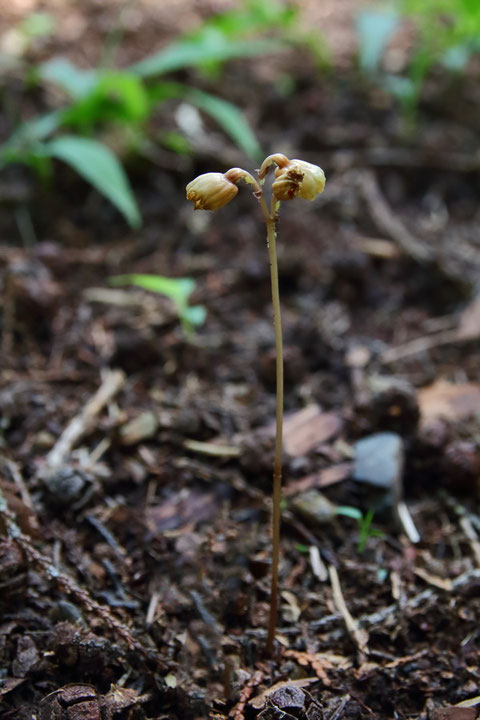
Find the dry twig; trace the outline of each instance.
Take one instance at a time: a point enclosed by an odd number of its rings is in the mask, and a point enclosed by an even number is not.
[[[125,382],[125,374],[120,370],[109,370],[104,377],[101,385],[95,393],[86,404],[81,412],[71,420],[54,446],[47,456],[46,460],[47,468],[50,471],[62,466],[69,456],[72,450],[82,437],[89,432],[95,419],[103,409],[121,389]]]
[[[336,569],[333,565],[329,565],[328,568],[333,595],[333,599],[336,607],[343,617],[347,630],[356,646],[360,657],[360,661],[363,662],[368,654],[368,633],[364,630],[360,628],[357,622],[350,613],[346,605],[341,588],[339,577]]]
[[[357,185],[369,209],[372,218],[380,231],[392,238],[408,256],[419,262],[424,262],[433,260],[431,251],[416,238],[411,233],[394,213],[386,201],[379,186],[373,170],[366,169],[359,172],[357,180]]]

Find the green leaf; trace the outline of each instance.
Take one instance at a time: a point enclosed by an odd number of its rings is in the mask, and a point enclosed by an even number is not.
[[[192,146],[188,139],[181,133],[177,131],[172,130],[166,132],[161,135],[161,142],[164,147],[178,154],[185,155],[192,154]]]
[[[185,320],[193,326],[197,327],[203,325],[205,322],[207,314],[207,311],[205,307],[201,305],[194,305],[192,306],[188,306],[184,309],[183,316]]]
[[[215,62],[224,62],[232,59],[257,56],[262,54],[273,53],[285,49],[284,44],[274,40],[241,40],[233,41],[220,33],[213,33],[200,40],[185,40],[175,43],[160,51],[127,68],[143,77],[150,77],[185,68]]]
[[[199,90],[177,83],[160,83],[153,89],[153,96],[158,100],[163,100],[169,98],[179,98],[191,103],[211,116],[246,154],[250,158],[256,162],[262,159],[262,150],[250,126],[241,113],[238,107],[224,100]]]
[[[55,20],[51,14],[44,12],[33,12],[26,16],[19,26],[20,31],[26,36],[31,39],[48,37],[52,34],[55,28]]]
[[[133,285],[143,289],[164,295],[170,298],[174,304],[179,317],[184,328],[187,334],[191,333],[194,326],[202,325],[205,321],[207,312],[205,307],[199,305],[189,306],[188,301],[189,297],[195,288],[196,284],[194,280],[190,278],[171,278],[163,276],[147,274],[127,274],[109,278],[110,285]]]
[[[336,506],[336,514],[340,515],[354,519],[358,521],[362,520],[363,516],[362,512],[357,508],[349,506]]]
[[[65,111],[63,118],[64,124],[88,129],[98,124],[112,122],[130,124],[137,124],[147,119],[150,110],[148,96],[141,79],[132,73],[106,71],[101,74],[95,86],[86,94]]]
[[[99,76],[99,72],[94,70],[85,70],[78,68],[66,58],[57,57],[50,60],[42,64],[38,68],[38,73],[41,79],[55,84],[64,90],[68,95],[74,99],[82,98],[90,92],[98,81]]]
[[[383,86],[396,97],[403,101],[415,102],[418,94],[418,89],[412,79],[410,78],[398,76],[391,74],[387,74],[383,76],[382,81]]]
[[[466,43],[465,44],[453,46],[447,50],[443,56],[442,61],[443,65],[449,70],[458,72],[464,70],[473,53],[473,50],[470,44]]]
[[[298,15],[298,9],[291,7],[287,7],[273,0],[246,0],[239,8],[224,12],[214,16],[206,22],[207,26],[218,28],[225,35],[229,37],[238,37],[242,34],[272,30],[274,28],[287,28],[294,22]],[[200,30],[190,35],[191,38],[200,36],[204,29],[203,25]]]
[[[13,146],[30,146],[36,142],[44,140],[60,127],[62,115],[61,111],[55,111],[34,118],[24,123],[16,130],[2,147]]]
[[[367,9],[360,12],[356,15],[356,25],[359,43],[359,57],[361,69],[367,72],[377,72],[385,49],[390,39],[400,23],[400,18],[397,13],[387,10],[383,10]]]
[[[23,164],[31,167],[37,176],[45,180],[50,179],[52,172],[52,163],[50,158],[41,152],[42,145],[38,145],[36,149],[30,148],[24,148],[13,146],[5,146],[0,149],[0,170],[4,167],[10,164]]]
[[[229,102],[199,90],[191,89],[186,99],[211,116],[246,154],[250,158],[255,161],[260,161],[262,157],[262,150],[250,126],[242,114],[239,108]]]
[[[49,162],[43,152],[43,141],[59,127],[61,122],[61,111],[55,111],[35,118],[22,124],[0,148],[0,169],[8,164],[23,163],[31,166],[41,175],[45,177],[49,171]]]
[[[310,550],[309,546],[305,545],[301,543],[295,543],[295,549],[299,552],[303,554],[309,554]]]
[[[196,285],[194,280],[190,278],[171,278],[163,276],[151,274],[126,274],[110,278],[109,282],[114,285],[134,285],[143,289],[168,296],[173,301],[178,305],[185,306]]]
[[[102,194],[109,199],[124,216],[129,224],[136,229],[141,223],[141,219],[137,204],[126,175],[117,158],[107,146],[97,141],[81,137],[64,135],[44,145],[44,152],[49,156],[63,161],[72,167],[85,179]]]

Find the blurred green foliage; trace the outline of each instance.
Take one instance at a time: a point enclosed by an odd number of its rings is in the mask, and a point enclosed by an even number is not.
[[[136,202],[123,167],[114,152],[97,138],[99,133],[119,126],[130,139],[133,150],[148,145],[148,120],[162,103],[173,98],[194,106],[211,117],[250,159],[256,162],[261,158],[261,150],[254,133],[238,108],[230,102],[185,84],[162,80],[164,74],[190,68],[207,75],[219,73],[224,62],[235,58],[256,57],[286,49],[291,44],[303,43],[313,47],[315,43],[298,32],[296,11],[277,0],[245,0],[239,8],[212,17],[193,32],[183,36],[167,47],[122,70],[104,67],[85,70],[76,66],[66,58],[54,58],[32,69],[29,81],[41,86],[51,84],[63,91],[66,103],[60,109],[40,115],[22,124],[0,149],[0,167],[13,163],[22,163],[32,166],[41,176],[48,177],[52,172],[52,159],[61,160],[71,166],[116,206],[132,227],[138,227],[141,220]],[[179,132],[166,135],[168,148],[187,154],[190,150],[188,139]]]
[[[189,299],[196,286],[195,280],[188,278],[171,278],[158,275],[146,274],[128,274],[110,278],[110,284],[117,286],[122,285],[132,285],[168,297],[173,303],[183,328],[187,335],[191,335],[194,328],[204,324],[206,317],[206,308],[201,305],[189,305]]]
[[[397,0],[389,5],[373,6],[357,13],[356,23],[359,45],[359,63],[363,70],[376,74],[383,86],[400,100],[406,117],[414,121],[425,82],[434,67],[441,67],[446,73],[460,73],[465,70],[472,56],[480,51],[480,2],[476,0]],[[384,52],[394,33],[406,20],[413,24],[414,32],[413,46],[405,74],[384,73],[380,70]]]

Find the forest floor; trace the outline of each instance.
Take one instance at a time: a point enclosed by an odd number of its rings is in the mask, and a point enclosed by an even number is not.
[[[326,192],[313,203],[297,201],[281,206],[278,246],[285,346],[286,412],[279,621],[275,654],[264,655],[269,595],[271,484],[275,406],[275,363],[268,261],[259,208],[244,186],[233,203],[216,213],[194,212],[183,188],[197,174],[247,163],[215,127],[193,156],[178,156],[166,150],[127,165],[145,222],[138,232],[129,231],[114,209],[67,169],[56,169],[54,186],[43,188],[19,167],[3,173],[0,225],[1,351],[0,422],[0,516],[0,716],[7,718],[192,719],[202,717],[270,720],[360,718],[417,718],[474,720],[476,707],[451,707],[480,693],[480,519],[478,508],[480,465],[480,301],[475,292],[480,274],[478,116],[473,79],[452,87],[428,86],[414,132],[407,133],[396,104],[347,65],[322,75],[307,57],[293,56],[279,63],[295,88],[290,96],[273,80],[279,60],[231,62],[215,81],[203,78],[204,87],[244,108],[266,153],[280,152],[321,165],[327,174]],[[190,336],[184,332],[168,299],[139,290],[110,287],[108,278],[133,271],[196,279],[193,302],[207,308],[206,323]],[[157,122],[163,128],[174,122],[174,105],[162,106]],[[105,13],[91,1],[80,12]],[[345,505],[363,514],[360,520],[345,515]],[[124,44],[138,52],[134,33]]]

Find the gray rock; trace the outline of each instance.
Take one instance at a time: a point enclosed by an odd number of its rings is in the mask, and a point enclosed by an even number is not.
[[[357,481],[368,484],[377,490],[378,494],[384,496],[383,500],[386,505],[395,506],[402,496],[402,484],[404,460],[404,448],[402,438],[395,433],[388,432],[374,434],[359,441],[355,444],[354,469],[354,477]]]

